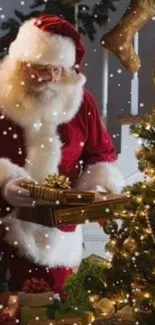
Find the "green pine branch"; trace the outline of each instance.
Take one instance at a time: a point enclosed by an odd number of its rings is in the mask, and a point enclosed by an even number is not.
[[[57,15],[67,20],[74,25],[75,23],[75,16],[74,5],[71,5],[63,0],[48,0],[46,3],[42,0],[34,0],[33,4],[30,7],[30,12],[25,16],[21,11],[17,10],[14,11],[15,15],[15,18],[10,18],[6,21],[2,22],[0,28],[5,31],[9,32],[15,39],[15,37],[22,22],[32,17],[36,17],[41,14],[52,14]],[[116,11],[116,3],[121,0],[96,0],[94,5],[92,8],[87,5],[78,3],[79,9],[78,18],[79,32],[87,36],[92,42],[95,38],[97,30],[98,25],[101,29],[107,21],[109,16],[109,11]],[[3,56],[6,52],[3,47],[8,47],[8,44],[4,42],[0,47],[0,55]],[[12,38],[10,35],[10,39]]]

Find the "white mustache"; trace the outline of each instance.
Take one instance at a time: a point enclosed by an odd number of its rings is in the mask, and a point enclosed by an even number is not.
[[[42,92],[49,92],[49,94],[57,93],[55,85],[51,82],[45,82],[34,86],[32,84],[31,88],[35,93]]]

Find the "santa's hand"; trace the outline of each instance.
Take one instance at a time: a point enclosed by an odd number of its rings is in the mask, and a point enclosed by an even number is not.
[[[3,196],[6,201],[11,205],[14,207],[33,207],[36,205],[49,205],[52,203],[44,201],[40,200],[36,200],[30,197],[30,192],[27,190],[21,187],[21,183],[24,182],[30,182],[32,179],[24,177],[20,178],[12,179],[7,182],[4,186],[2,190]]]
[[[95,191],[95,201],[100,201],[104,200],[103,195],[106,191],[105,190],[102,186],[98,185],[95,185],[90,188],[88,189],[91,190]]]
[[[3,187],[2,192],[4,199],[11,205],[15,207],[30,206],[32,206],[32,199],[28,196],[30,196],[30,194],[28,190],[22,188],[20,185],[22,181],[30,181],[30,179],[24,177],[20,178],[17,178],[9,180]]]
[[[94,190],[96,192],[95,195],[95,199],[96,203],[97,201],[101,202],[101,201],[105,200],[104,192],[105,193],[106,193],[105,189],[101,186],[99,185],[95,185],[91,187],[91,190]],[[103,228],[106,224],[106,220],[107,221],[104,217],[104,219],[102,218],[98,220],[97,219],[98,224]]]

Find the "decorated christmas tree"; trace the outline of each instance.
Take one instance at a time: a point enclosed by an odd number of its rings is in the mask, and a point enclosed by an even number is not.
[[[155,110],[153,110],[151,114],[145,116],[137,126],[131,127],[131,132],[136,138],[140,138],[142,143],[141,148],[137,150],[136,154],[140,171],[144,172],[145,177],[146,177],[144,182],[139,182],[125,189],[125,193],[130,196],[130,202],[128,206],[118,212],[123,222],[119,231],[111,233],[111,239],[106,248],[111,251],[113,255],[112,266],[109,276],[111,280],[108,284],[109,290],[112,294],[116,292],[121,295],[122,293],[122,300],[127,301],[132,307],[136,317],[138,318],[145,317],[145,323],[154,324],[155,300],[155,287],[154,283],[155,279],[155,257],[154,253],[155,245],[155,190],[155,161],[154,157],[155,143]]]
[[[94,1],[94,6],[85,5],[82,1],[78,0],[34,0],[34,3],[30,7],[30,12],[26,15],[22,12],[18,10],[14,10],[15,18],[10,18],[6,21],[2,21],[1,28],[2,30],[6,31],[5,35],[1,38],[0,47],[0,56],[2,57],[7,51],[10,42],[14,40],[17,34],[19,27],[23,21],[31,17],[35,17],[41,14],[52,14],[60,16],[72,23],[74,25],[78,24],[78,28],[81,33],[85,35],[88,35],[89,39],[94,40],[97,26],[102,27],[107,22],[109,15],[110,10],[115,11],[116,9],[116,3],[120,0],[106,0]]]
[[[70,278],[66,286],[68,294],[68,299],[76,305],[76,294],[77,284],[83,281],[83,285],[81,292],[77,295],[78,300],[77,303],[83,299],[91,303],[94,299],[99,301],[94,309],[96,311],[100,309],[100,316],[104,318],[116,312],[119,316],[135,320],[137,324],[145,324],[153,325],[155,314],[155,220],[155,109],[151,114],[143,117],[138,125],[131,127],[131,133],[137,138],[141,139],[141,148],[137,150],[136,154],[140,171],[144,172],[144,181],[136,183],[124,189],[124,193],[130,197],[129,203],[125,206],[120,206],[115,213],[115,217],[122,219],[120,227],[113,221],[108,221],[103,230],[110,235],[110,240],[106,246],[106,250],[111,253],[112,258],[110,262],[103,261],[96,270],[97,263],[95,263],[95,272],[87,272],[91,267],[92,261],[88,263],[90,265],[82,266],[77,274]],[[110,300],[105,304],[105,297]]]

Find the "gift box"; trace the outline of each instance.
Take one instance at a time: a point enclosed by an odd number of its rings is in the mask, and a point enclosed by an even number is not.
[[[45,305],[41,307],[29,307],[25,306],[21,307],[21,325],[39,325],[37,324],[46,325],[52,325],[50,324],[57,325],[72,325],[76,323],[78,325],[87,325],[91,323],[94,319],[94,317],[92,313],[88,311],[78,310],[71,310],[67,303],[63,303],[59,300],[58,299],[54,299],[51,303],[45,306]]]
[[[21,317],[20,315],[21,324],[19,325],[26,325],[33,324],[37,323],[38,325],[38,321],[42,321],[41,322],[45,321],[49,321],[49,319],[47,317],[46,312],[47,308],[45,307],[29,307],[23,306],[25,307],[21,307]]]
[[[53,300],[54,299],[54,295],[53,292],[46,292],[40,293],[34,294],[36,293],[30,293],[20,292],[18,293],[20,300],[20,305],[23,307],[42,307],[49,305]]]
[[[21,324],[19,325],[25,325],[38,323],[40,320],[42,323],[49,324],[46,322],[50,319],[47,316],[47,306],[48,306],[53,303],[54,298],[54,296],[53,292],[32,293],[22,291],[23,292],[19,292],[20,301],[21,305],[21,313],[20,318]],[[29,285],[28,289],[31,289],[31,286]]]
[[[45,226],[52,227],[58,227],[64,225],[75,224],[75,225],[79,224],[83,224],[87,221],[92,222],[98,222],[98,220],[107,220],[108,218],[112,218],[115,211],[117,205],[128,203],[129,198],[123,195],[118,195],[109,193],[105,193],[101,198],[100,196],[100,201],[98,200],[90,204],[84,205],[79,203],[79,205],[72,207],[68,205],[63,207],[58,205],[57,207],[52,206],[52,207],[45,205],[46,206],[24,207],[18,209],[18,218],[24,220],[31,222],[37,223]],[[119,214],[113,218],[120,218]]]
[[[83,311],[79,312],[79,315],[73,312],[64,313],[56,316],[56,320],[58,325],[61,324],[59,325],[65,324],[74,325],[76,324],[87,325],[92,323],[94,319],[94,316],[92,312],[88,311],[82,312]]]
[[[86,325],[91,324],[94,319],[94,315],[90,312],[88,312],[82,313],[78,315],[76,313],[70,312],[62,314],[53,319],[48,318],[47,313],[47,308],[38,308],[22,307],[21,310],[21,325],[37,325],[39,324],[44,325],[72,325]]]
[[[28,189],[32,198],[37,199],[45,200],[51,202],[51,205],[62,205],[75,205],[92,203],[95,199],[95,192],[93,191],[83,191],[72,189],[71,190],[69,179],[66,177],[62,175],[59,176],[55,175],[49,175],[45,178],[45,182],[43,184],[39,184],[35,182],[29,181],[31,182],[22,182],[21,185],[23,188]]]
[[[135,321],[126,320],[121,318],[118,318],[114,316],[115,317],[105,318],[104,317],[102,318],[96,319],[93,323],[93,325],[135,325]]]

